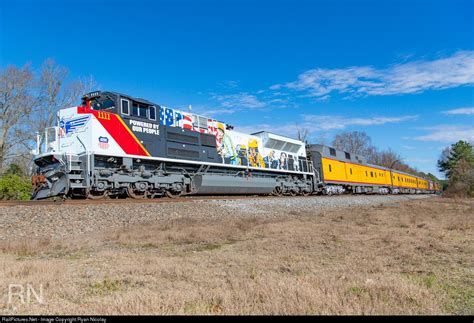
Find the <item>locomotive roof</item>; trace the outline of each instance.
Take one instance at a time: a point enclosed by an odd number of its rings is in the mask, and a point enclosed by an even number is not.
[[[105,93],[110,93],[118,96],[130,99],[130,100],[149,105],[161,106],[157,104],[152,102],[145,99],[135,97],[117,92],[109,91],[104,91],[100,93],[102,93],[107,94]]]
[[[272,132],[266,131],[260,131],[256,132],[250,134],[252,135],[267,134],[274,136],[280,137],[282,138],[289,139],[293,142],[299,142],[303,144],[304,144],[304,142],[300,140],[291,137],[280,135],[282,134],[277,134]]]

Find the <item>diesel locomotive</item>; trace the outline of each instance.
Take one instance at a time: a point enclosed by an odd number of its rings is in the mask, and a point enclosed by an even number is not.
[[[436,193],[439,189],[438,184],[428,179],[379,166],[368,164],[363,156],[355,155],[322,145],[307,145],[302,141],[265,131],[246,134],[234,130],[232,126],[223,122],[187,111],[169,108],[146,100],[114,92],[96,91],[83,96],[81,105],[60,110],[57,115],[57,125],[47,129],[43,135],[38,135],[34,161],[36,172],[32,178],[33,190],[32,199],[43,199],[52,197],[101,199],[105,197],[116,198],[126,196],[138,199],[166,196],[171,197],[196,194],[203,195],[232,194],[291,195],[362,193],[394,194]]]

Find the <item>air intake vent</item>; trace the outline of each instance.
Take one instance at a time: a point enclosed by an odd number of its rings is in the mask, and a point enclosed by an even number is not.
[[[201,133],[200,136],[201,141],[201,145],[209,147],[216,147],[216,137],[213,135],[212,135]]]
[[[169,141],[173,141],[182,143],[197,144],[199,143],[199,140],[197,136],[196,137],[178,133],[171,132],[167,132],[167,138]]]
[[[197,151],[193,151],[180,149],[172,148],[168,148],[168,155],[171,157],[184,157],[196,159],[199,159],[199,152]]]

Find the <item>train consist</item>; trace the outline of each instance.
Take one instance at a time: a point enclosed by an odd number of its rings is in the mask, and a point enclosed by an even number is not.
[[[97,91],[85,95],[81,106],[63,109],[58,112],[58,122],[56,127],[46,129],[44,136],[39,136],[34,159],[36,174],[32,179],[34,190],[31,199],[42,199],[58,196],[69,198],[98,198],[127,196],[134,198],[174,197],[195,194],[231,194],[293,195],[362,193],[394,194],[436,193],[439,189],[438,184],[427,179],[379,166],[368,164],[363,157],[320,145],[306,145],[301,141],[268,132],[257,132],[250,135],[234,131],[232,126],[213,119],[187,112],[169,108],[141,99],[113,92]]]

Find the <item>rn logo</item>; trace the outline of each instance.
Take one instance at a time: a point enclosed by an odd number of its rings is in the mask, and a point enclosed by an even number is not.
[[[23,285],[21,284],[9,284],[8,289],[8,301],[7,301],[9,305],[13,305],[14,303],[27,304],[31,304],[35,302],[39,304],[44,304],[43,291],[43,286],[41,283],[36,289],[30,284]]]
[[[99,143],[98,144],[99,148],[104,149],[108,149],[109,147],[109,141],[108,137],[102,136],[101,135],[98,139]]]

